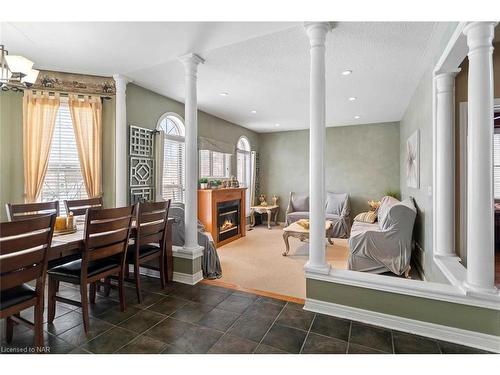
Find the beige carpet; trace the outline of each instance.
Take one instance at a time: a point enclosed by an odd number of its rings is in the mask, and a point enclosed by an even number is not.
[[[218,253],[221,261],[223,277],[219,280],[225,283],[233,284],[243,288],[252,289],[274,293],[292,297],[305,298],[305,281],[303,267],[308,258],[308,244],[297,239],[290,237],[290,251],[287,257],[282,256],[285,247],[282,235],[282,227],[273,226],[269,231],[265,225],[255,227],[247,233],[246,237],[239,239],[219,248]],[[334,246],[328,245],[327,252],[327,261],[336,268],[346,268],[348,252],[347,239],[334,239]]]

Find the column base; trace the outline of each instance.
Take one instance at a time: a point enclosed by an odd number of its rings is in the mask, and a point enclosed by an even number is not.
[[[329,274],[331,267],[331,265],[327,263],[323,264],[313,264],[309,261],[304,265],[304,269],[306,272],[310,272],[322,274]]]
[[[192,259],[194,259],[198,257],[203,255],[203,250],[205,249],[201,246],[198,245],[194,246],[184,246],[180,248],[178,248],[178,252],[185,253],[183,254],[188,254],[192,255]]]
[[[497,289],[494,285],[490,288],[488,288],[477,286],[471,284],[466,281],[464,281],[463,285],[466,290],[466,294],[469,295],[488,295],[492,296],[499,295],[499,289]]]

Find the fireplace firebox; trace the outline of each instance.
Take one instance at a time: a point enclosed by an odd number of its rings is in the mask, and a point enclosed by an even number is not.
[[[217,229],[219,243],[223,241],[234,236],[239,235],[240,231],[240,200],[231,200],[233,201],[219,202],[217,204]]]

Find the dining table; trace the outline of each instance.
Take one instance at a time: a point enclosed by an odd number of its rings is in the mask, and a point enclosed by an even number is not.
[[[74,257],[81,254],[84,247],[84,222],[82,221],[76,220],[76,231],[67,234],[54,232],[54,234],[48,256],[48,262],[58,262],[63,261],[65,257],[70,261],[74,259]],[[168,282],[172,281],[173,275],[173,264],[172,241],[172,229],[174,218],[169,218],[167,222],[166,243],[166,256],[165,258]],[[132,223],[132,229],[130,237],[130,244],[134,244],[134,238],[136,234],[135,223]],[[158,271],[159,271],[158,265],[145,263],[140,265],[143,267]]]

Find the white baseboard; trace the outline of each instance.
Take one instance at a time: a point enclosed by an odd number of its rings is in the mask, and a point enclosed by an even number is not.
[[[186,284],[193,285],[194,285],[203,280],[203,274],[201,270],[196,273],[192,275],[173,271],[173,281]]]
[[[201,270],[194,274],[194,275],[177,272],[173,271],[173,281],[190,285],[194,285],[203,280],[203,274]],[[145,269],[141,268],[140,273],[147,276],[158,278],[160,278],[160,274],[159,271],[149,269]]]
[[[489,351],[500,353],[500,337],[456,328],[432,323],[415,320],[347,306],[337,304],[308,298],[305,303],[305,310],[311,311],[383,327],[442,340],[473,347]]]

